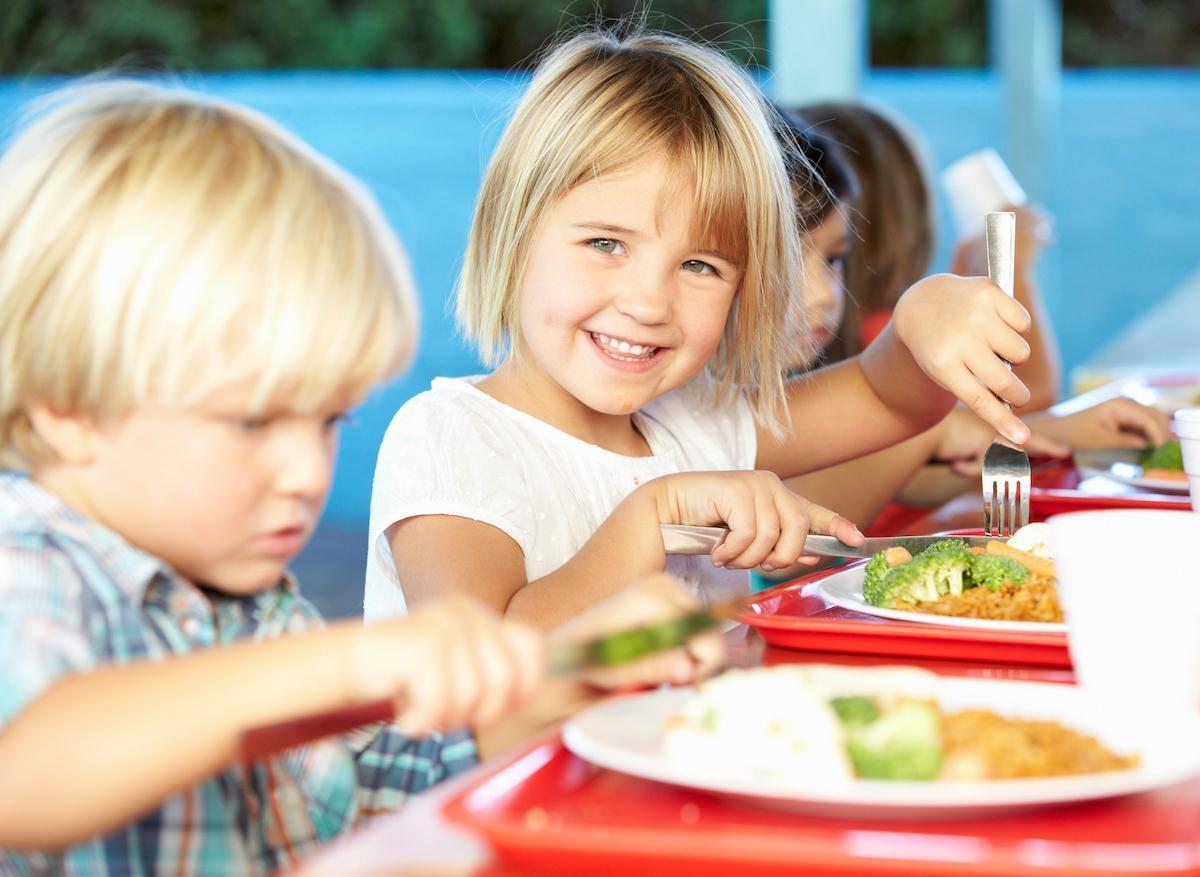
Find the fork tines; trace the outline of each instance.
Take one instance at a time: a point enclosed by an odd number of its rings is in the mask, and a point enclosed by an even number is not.
[[[996,442],[989,447],[984,457],[982,487],[986,536],[1008,537],[1029,521],[1029,497],[1031,474],[1028,458],[1024,452]]]

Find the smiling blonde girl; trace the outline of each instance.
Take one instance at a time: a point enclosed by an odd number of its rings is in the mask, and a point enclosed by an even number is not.
[[[914,287],[897,310],[895,325],[858,358],[786,386],[781,373],[799,336],[790,294],[802,288],[800,244],[787,172],[774,138],[774,116],[744,72],[712,49],[662,35],[585,33],[550,52],[520,102],[487,170],[474,218],[458,295],[459,324],[495,370],[485,377],[439,380],[400,409],[383,439],[374,482],[366,595],[367,617],[386,617],[438,593],[469,592],[507,613],[546,627],[571,616],[639,573],[673,568],[708,598],[746,588],[746,568],[793,564],[811,527],[853,542],[862,537],[848,521],[789,492],[779,479],[877,450],[916,434],[944,416],[957,393],[1005,433],[1021,441],[1027,432],[992,393],[1020,405],[1027,393],[1001,360],[1023,360],[1028,315],[987,280],[936,277]],[[732,532],[711,559],[664,559],[659,523],[726,524]]]

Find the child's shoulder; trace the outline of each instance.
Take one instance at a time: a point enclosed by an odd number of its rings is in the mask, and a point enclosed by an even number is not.
[[[429,389],[414,396],[404,403],[393,417],[384,438],[384,448],[399,444],[408,445],[419,444],[446,454],[468,453],[474,448],[515,451],[532,440],[539,442],[549,439],[554,428],[532,416],[499,401],[476,387],[482,375],[463,378],[435,378]]]

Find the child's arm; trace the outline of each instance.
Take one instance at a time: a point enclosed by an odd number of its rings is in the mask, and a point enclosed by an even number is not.
[[[818,371],[791,384],[787,400],[793,428],[781,437],[759,429],[757,466],[789,477],[858,457],[900,442],[936,424],[950,409],[956,396],[1001,434],[1020,444],[1028,438],[1029,430],[1000,400],[1019,406],[1028,401],[1028,390],[1004,362],[1024,362],[1030,350],[1020,333],[1028,329],[1030,318],[1024,308],[987,279],[936,275],[914,285],[900,299],[888,328],[858,357]]]
[[[412,605],[448,593],[467,593],[504,612],[548,631],[618,591],[626,582],[662,571],[666,562],[658,524],[727,525],[732,532],[713,554],[713,563],[734,568],[784,568],[798,560],[807,532],[831,533],[855,545],[862,537],[849,521],[788,491],[774,474],[763,472],[703,472],[669,475],[643,484],[622,501],[577,553],[554,572],[533,581],[526,579],[524,557],[518,544],[496,527],[461,517],[429,515],[405,519],[391,528],[389,539],[396,568],[402,572],[405,597]]]
[[[162,661],[108,667],[62,678],[29,704],[0,734],[0,845],[55,850],[126,824],[166,798],[225,768],[233,759],[241,730],[313,712],[397,696],[402,729],[417,736],[437,726],[485,725],[531,695],[540,681],[544,661],[541,638],[525,627],[498,621],[492,613],[472,602],[456,598],[398,621],[380,625],[340,624],[326,630],[216,648]]]

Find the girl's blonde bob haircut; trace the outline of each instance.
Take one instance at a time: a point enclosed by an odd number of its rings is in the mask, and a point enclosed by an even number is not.
[[[352,401],[406,362],[414,343],[417,315],[408,263],[374,201],[360,183],[259,113],[196,94],[130,81],[105,81],[76,86],[53,95],[0,159],[0,401],[0,465],[27,470],[53,458],[30,424],[28,412],[35,404],[108,422],[139,406],[189,407],[229,382],[252,381],[254,410],[314,411],[337,400]]]
[[[690,185],[695,202],[695,241],[730,255],[744,271],[739,292],[710,369],[724,398],[739,390],[752,391],[756,416],[768,427],[777,428],[784,417],[783,364],[806,329],[787,319],[790,298],[801,290],[800,251],[791,188],[774,132],[775,114],[743,71],[717,51],[673,36],[641,32],[625,37],[591,31],[568,40],[548,53],[518,104],[487,169],[476,208],[458,289],[457,315],[461,329],[493,367],[513,350],[519,330],[517,295],[523,281],[531,239],[548,208],[580,182],[617,171],[651,155],[664,155],[680,172],[668,185]]]

